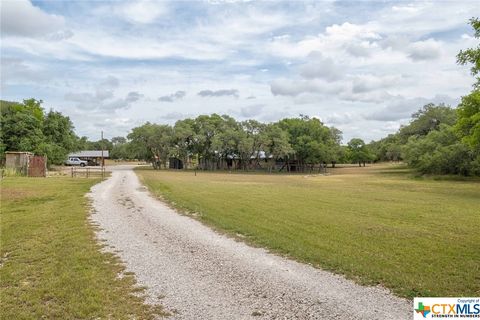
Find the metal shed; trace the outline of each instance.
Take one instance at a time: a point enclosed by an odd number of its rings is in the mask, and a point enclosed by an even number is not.
[[[74,152],[69,154],[68,157],[75,157],[88,161],[89,166],[90,165],[102,165],[103,161],[105,158],[109,158],[109,151],[107,150],[83,150],[85,151],[80,151]]]

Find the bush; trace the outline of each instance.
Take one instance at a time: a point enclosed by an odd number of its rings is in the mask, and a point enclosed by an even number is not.
[[[447,125],[442,125],[439,131],[433,131],[425,136],[415,136],[411,137],[403,148],[403,157],[407,163],[422,173],[427,174],[445,174],[468,175],[478,175],[480,172],[480,157],[474,157],[473,153],[469,147],[460,141],[453,128]]]

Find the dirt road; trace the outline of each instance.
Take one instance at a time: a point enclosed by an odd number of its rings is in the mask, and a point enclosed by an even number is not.
[[[336,275],[268,253],[265,249],[251,247],[213,231],[194,219],[180,215],[161,202],[151,197],[147,189],[140,184],[138,178],[129,166],[117,166],[109,179],[93,187],[91,197],[95,211],[92,215],[92,220],[100,225],[99,238],[107,240],[107,244],[113,247],[127,266],[127,271],[134,272],[140,285],[148,286],[149,303],[160,303],[173,313],[172,319],[410,319],[412,312],[412,303],[394,296],[384,289],[376,287],[364,287]]]

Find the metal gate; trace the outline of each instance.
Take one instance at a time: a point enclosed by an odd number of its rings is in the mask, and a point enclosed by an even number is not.
[[[33,156],[29,158],[28,172],[28,176],[31,177],[46,177],[46,157],[42,156]]]

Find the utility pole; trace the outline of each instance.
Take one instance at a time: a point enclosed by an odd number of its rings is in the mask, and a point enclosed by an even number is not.
[[[102,164],[101,168],[102,174],[102,179],[104,176],[104,148],[103,133],[103,129],[101,132],[101,152]]]

